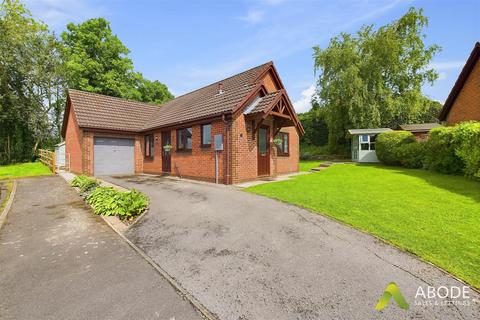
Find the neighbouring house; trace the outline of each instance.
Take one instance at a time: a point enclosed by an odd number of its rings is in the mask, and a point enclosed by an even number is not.
[[[447,99],[439,115],[439,120],[446,125],[454,125],[460,122],[473,120],[480,121],[480,46],[480,42],[477,42],[474,47]]]
[[[304,132],[273,63],[269,62],[176,98],[159,106],[69,89],[62,131],[71,172],[92,175],[137,174],[141,173],[166,174],[208,181],[231,184],[263,177],[298,171],[299,153],[299,138]]]
[[[352,161],[357,162],[368,163],[379,162],[376,154],[375,147],[375,142],[377,135],[383,132],[392,131],[392,129],[388,128],[376,128],[372,129],[352,129],[348,130],[348,131],[352,138],[351,150],[352,154],[351,155]]]
[[[398,130],[402,130],[411,132],[415,137],[418,141],[426,140],[431,129],[438,127],[442,126],[441,125],[437,123],[422,123],[420,124],[406,124],[400,125],[395,129]]]

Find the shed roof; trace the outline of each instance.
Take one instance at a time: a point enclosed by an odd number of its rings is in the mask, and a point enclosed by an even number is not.
[[[392,129],[388,128],[373,128],[371,129],[350,129],[348,130],[349,134],[353,135],[370,134],[376,134],[384,132],[393,131]]]

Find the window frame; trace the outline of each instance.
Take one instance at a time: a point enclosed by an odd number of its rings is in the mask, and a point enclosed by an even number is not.
[[[144,158],[149,159],[153,159],[155,150],[154,144],[155,139],[153,134],[149,134],[144,136]],[[148,146],[149,148],[146,147]],[[148,155],[147,153],[148,150]]]
[[[287,132],[279,132],[276,138],[280,138],[282,141],[282,142],[281,146],[277,145],[276,144],[277,152],[277,156],[287,157],[290,156],[290,142],[289,133]],[[286,152],[284,152],[285,141],[285,137],[287,137],[287,147],[288,151]]]
[[[377,137],[376,133],[375,135],[371,134],[367,134],[365,135],[360,135],[359,141],[359,145],[360,151],[375,151],[376,137]],[[366,149],[362,149],[362,145],[366,145],[369,147]],[[363,139],[363,137],[366,136],[369,138],[365,141]]]
[[[201,132],[200,140],[200,144],[201,148],[211,148],[212,144],[212,124],[210,123],[205,123],[200,125],[200,134]],[[208,144],[204,144],[203,141],[204,130],[204,126],[210,126],[210,143]]]
[[[193,147],[193,128],[191,127],[186,127],[182,128],[176,129],[176,151],[179,152],[191,152]],[[190,138],[192,141],[191,146],[189,149],[187,146],[187,137],[188,129],[192,130],[191,131],[191,138]],[[179,136],[180,132],[182,132],[182,139],[183,147],[180,147],[179,144],[180,141]]]

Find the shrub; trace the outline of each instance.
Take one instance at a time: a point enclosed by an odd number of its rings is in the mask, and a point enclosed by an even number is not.
[[[387,165],[400,165],[401,163],[400,159],[398,158],[399,154],[397,150],[400,146],[416,142],[416,140],[412,133],[405,131],[391,131],[387,132],[383,132],[377,136],[375,146],[377,158],[383,163]]]
[[[84,175],[79,175],[81,176],[77,176],[70,182],[71,186],[79,188],[81,193],[86,193],[99,186],[99,181],[94,178],[89,177]]]
[[[124,192],[116,190],[111,187],[97,187],[86,199],[87,203],[92,206],[95,214],[108,216],[117,215],[123,220],[128,220],[144,212],[148,208],[149,200],[147,196],[140,192],[134,189],[128,192]]]
[[[409,144],[400,145],[396,150],[396,155],[399,160],[401,165],[408,168],[422,168],[425,156],[425,143],[419,142],[407,143]]]
[[[455,150],[454,137],[455,127],[439,127],[431,130],[429,134],[429,138],[426,144],[424,166],[428,169],[448,174],[461,174],[463,171],[465,166],[461,158],[456,154]]]
[[[456,156],[462,160],[464,167],[464,175],[480,178],[480,122],[465,122],[454,127],[453,138],[453,142]]]

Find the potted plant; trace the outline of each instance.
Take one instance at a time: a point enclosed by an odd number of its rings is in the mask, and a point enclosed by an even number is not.
[[[275,145],[279,146],[281,145],[283,141],[282,139],[277,137],[277,138],[274,139],[273,142]]]

